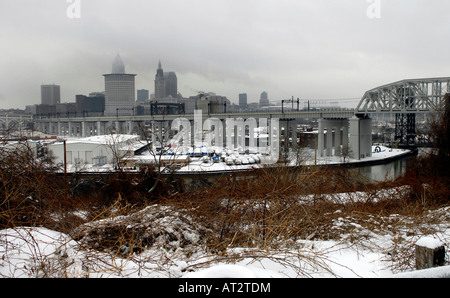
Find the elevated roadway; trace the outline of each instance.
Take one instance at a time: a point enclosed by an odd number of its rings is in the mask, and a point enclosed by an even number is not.
[[[227,113],[202,113],[203,118],[217,118],[222,120],[229,118],[245,118],[243,119],[253,118],[257,119],[261,118],[272,119],[270,118],[289,119],[302,119],[325,118],[348,118],[354,115],[354,109],[348,109],[346,110],[325,110],[303,111],[287,111],[283,112],[279,111],[257,112]],[[117,121],[121,122],[134,121],[172,121],[178,118],[185,118],[189,120],[194,120],[194,114],[175,114],[171,115],[157,115],[111,116],[89,117],[58,117],[37,119],[33,120],[37,123],[77,122],[98,122],[96,121],[105,122],[113,122]]]

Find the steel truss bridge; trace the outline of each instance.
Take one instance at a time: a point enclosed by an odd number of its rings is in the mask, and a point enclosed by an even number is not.
[[[355,114],[360,117],[365,115],[381,113],[386,113],[395,114],[395,138],[400,144],[408,146],[417,144],[416,119],[416,114],[431,114],[443,111],[445,107],[444,96],[450,92],[450,77],[443,77],[439,78],[434,78],[414,79],[404,80],[377,87],[366,92],[357,106],[355,110]]]

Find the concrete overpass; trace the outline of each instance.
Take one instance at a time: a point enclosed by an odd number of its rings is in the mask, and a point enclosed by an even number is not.
[[[4,115],[0,115],[0,128],[3,130],[18,130],[28,128],[33,126],[34,120],[32,116],[31,115],[27,116],[23,115],[14,115],[2,114]]]
[[[72,136],[87,136],[89,135],[109,133],[113,130],[123,133],[130,133],[137,132],[136,128],[138,128],[140,123],[151,122],[159,122],[172,121],[178,118],[185,118],[190,121],[194,121],[194,114],[176,114],[172,115],[150,115],[128,116],[83,117],[61,118],[62,117],[34,119],[37,129],[43,133]],[[269,119],[276,118],[280,120],[330,118],[346,118],[354,116],[354,110],[327,110],[305,111],[267,112],[220,113],[216,114],[212,113],[208,114],[203,113],[203,118],[216,118],[223,120],[230,118],[241,118],[245,119],[252,118],[258,119],[262,118]]]
[[[165,127],[174,120],[178,118],[184,118],[190,121],[194,121],[194,114],[186,114],[178,115],[151,115],[129,116],[114,116],[92,117],[64,118],[49,118],[35,119],[36,129],[47,134],[53,134],[61,136],[75,136],[82,137],[112,133],[112,132],[133,134],[134,133],[140,133],[145,126],[152,123],[158,127],[163,126],[165,122]],[[318,110],[316,111],[298,111],[276,112],[256,112],[234,113],[202,114],[204,120],[208,118],[216,118],[223,121],[230,118],[241,118],[246,119],[250,118],[259,119],[278,119],[281,121],[293,121],[297,119],[343,118],[348,118],[354,116],[354,110]]]

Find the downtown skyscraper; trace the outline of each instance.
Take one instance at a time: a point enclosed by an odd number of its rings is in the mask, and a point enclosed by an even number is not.
[[[161,61],[159,61],[157,72],[155,76],[155,99],[161,99],[170,97],[175,99],[178,98],[177,77],[175,72],[164,72],[161,65]]]
[[[58,85],[52,84],[54,85],[41,85],[41,104],[46,105],[55,105],[60,103],[60,96],[61,98],[60,91],[60,86]]]
[[[105,80],[105,116],[124,115],[133,115],[135,103],[135,78],[136,74],[126,74],[124,64],[120,56],[117,54],[112,66],[112,74],[104,74]]]

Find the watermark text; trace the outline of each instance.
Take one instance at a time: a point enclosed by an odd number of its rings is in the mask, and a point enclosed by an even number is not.
[[[367,17],[371,19],[380,19],[381,17],[381,0],[367,0],[368,4],[369,2],[370,4],[367,9]]]
[[[248,118],[244,120],[243,118],[228,118],[223,121],[217,118],[209,118],[203,121],[201,109],[194,111],[193,131],[190,120],[183,118],[178,118],[171,122],[171,130],[176,131],[176,134],[170,141],[171,146],[195,147],[198,148],[204,146],[210,148],[223,148],[240,152],[250,151],[262,153],[266,157],[264,163],[269,164],[277,163],[279,156],[279,146],[280,130],[279,119],[275,118],[268,119],[264,118]],[[193,132],[193,139],[191,136]]]
[[[81,18],[81,0],[66,0],[66,1],[71,4],[67,7],[66,13],[68,18],[73,19],[77,19]]]

